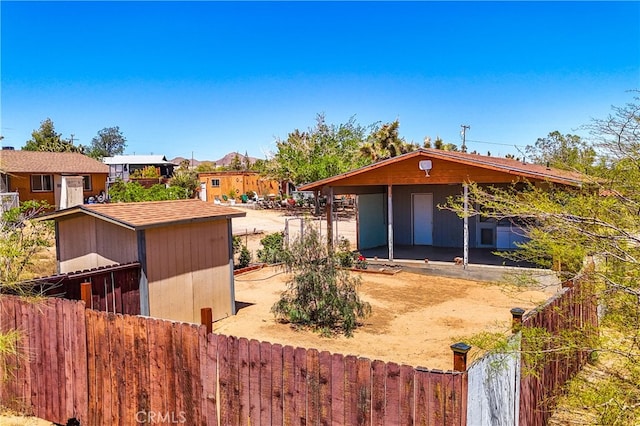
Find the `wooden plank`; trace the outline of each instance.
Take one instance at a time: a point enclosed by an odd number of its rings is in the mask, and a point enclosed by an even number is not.
[[[230,406],[230,424],[240,424],[240,376],[239,353],[239,340],[231,336],[228,341],[229,351],[230,386],[231,391]]]
[[[401,389],[400,370],[400,366],[392,362],[386,363],[385,394],[385,411],[384,424],[400,424],[400,408],[401,402],[400,395]]]
[[[111,410],[112,406],[111,387],[111,376],[103,374],[106,371],[111,371],[110,366],[110,351],[108,339],[108,331],[106,327],[106,315],[99,313],[96,317],[95,329],[96,349],[97,360],[96,371],[98,378],[97,398],[100,404],[100,418],[102,419],[101,424],[113,424]]]
[[[332,393],[332,355],[327,351],[322,351],[319,355],[319,416],[320,414],[319,423],[322,425],[330,425],[332,421],[331,413],[332,415],[331,407],[333,402]]]
[[[122,316],[113,313],[108,316],[109,321],[108,326],[110,330],[111,372],[118,372],[112,375],[112,395],[114,395],[113,408],[113,424],[119,424],[124,422],[131,421],[127,416],[126,407],[131,403],[128,399],[127,390],[131,382],[130,377],[126,374],[125,361],[127,354],[133,351],[131,346],[125,340],[125,333],[124,320]]]
[[[184,354],[182,344],[183,324],[175,322],[171,323],[171,345],[169,345],[172,365],[171,370],[172,381],[169,384],[173,384],[173,388],[169,387],[171,398],[169,401],[168,412],[176,414],[185,412],[184,396],[185,390],[185,383],[184,370],[185,372]]]
[[[438,425],[444,425],[445,420],[444,415],[445,398],[442,380],[443,376],[442,372],[438,370],[432,370],[429,376],[429,383],[430,395],[429,393],[427,403],[429,407],[429,424]]]
[[[184,376],[183,401],[183,406],[182,411],[175,412],[174,420],[185,419],[187,423],[194,425],[203,424],[203,415],[201,407],[202,389],[202,378],[199,373],[200,369],[200,354],[198,346],[199,326],[192,324],[186,324],[182,326],[182,345],[184,357],[184,365],[182,375]]]
[[[231,376],[231,372],[229,356],[230,357],[228,343],[233,338],[222,335],[217,335],[217,354],[219,391],[220,419],[220,424],[225,425],[233,424],[231,421],[231,401],[234,397],[233,392]]]
[[[249,341],[245,338],[238,338],[238,358],[239,388],[239,408],[240,424],[251,424],[249,411],[250,405],[249,368]]]
[[[358,358],[356,364],[357,383],[356,390],[358,398],[357,411],[357,424],[362,425],[371,425],[371,360],[364,358]]]
[[[85,305],[82,303],[75,303],[73,307],[74,327],[71,331],[72,341],[72,370],[74,386],[74,390],[73,407],[74,415],[82,424],[87,423],[89,419],[88,412],[88,396],[89,392],[88,373],[87,328],[85,312]]]
[[[249,402],[248,411],[250,424],[260,424],[261,397],[260,380],[260,367],[261,361],[260,342],[252,338],[249,342]]]
[[[414,381],[415,370],[412,366],[402,365],[400,368],[400,383],[399,406],[399,425],[414,425],[415,390]]]
[[[294,410],[295,419],[296,424],[306,424],[307,412],[307,403],[306,399],[307,395],[306,389],[307,385],[307,380],[306,349],[302,348],[295,348],[294,353],[294,399],[295,403]]]
[[[160,320],[150,318],[147,323],[148,327],[148,334],[150,349],[150,412],[165,412],[168,406],[167,401],[167,378],[166,369],[168,368],[166,359],[168,351],[170,351],[170,344],[167,340],[164,322]]]
[[[274,386],[272,383],[272,373],[273,369],[272,354],[272,345],[267,342],[260,342],[258,347],[260,356],[259,363],[259,377],[260,383],[257,392],[260,399],[259,420],[259,424],[264,425],[272,425],[272,420],[271,416],[272,410],[272,390]],[[277,378],[273,381],[281,383],[281,370],[280,372],[280,379]],[[280,383],[279,388],[278,392],[281,392],[281,385]]]
[[[348,424],[345,415],[345,357],[340,354],[333,354],[331,361],[331,391],[331,419],[334,424]]]
[[[98,413],[97,365],[95,334],[95,329],[96,315],[95,311],[87,310],[84,313],[86,324],[86,331],[87,335],[86,339],[87,351],[87,386],[88,391],[87,396],[87,403],[88,407],[87,414],[87,422],[90,424],[101,424]]]
[[[320,416],[319,410],[320,406],[319,393],[320,395],[319,370],[319,352],[315,349],[306,349],[306,369],[307,373],[306,388],[306,399],[307,403],[306,418],[306,422],[309,424],[318,424]]]
[[[135,375],[138,386],[136,393],[135,410],[136,413],[142,412],[147,413],[151,411],[151,391],[153,387],[151,377],[152,362],[151,355],[151,347],[149,335],[149,325],[153,325],[153,320],[142,317],[133,317],[133,322],[134,356],[137,361],[137,369]]]
[[[349,355],[344,358],[345,370],[345,424],[354,425],[358,423],[358,404],[359,398],[357,382],[357,362],[358,360],[355,356]]]
[[[414,376],[415,386],[415,425],[431,425],[429,417],[430,411],[429,399],[431,394],[430,383],[429,379],[431,372],[427,370],[417,369]]]
[[[284,397],[283,406],[283,424],[286,426],[295,425],[299,424],[296,420],[295,377],[295,355],[295,349],[292,347],[287,345],[282,349],[283,355],[283,393]]]
[[[385,425],[385,390],[386,366],[384,362],[379,360],[374,360],[371,364],[371,379],[372,383],[371,387],[372,391],[371,398],[371,403],[372,407],[371,414],[371,424],[376,425]]]
[[[124,378],[124,389],[119,389],[120,403],[120,418],[124,421],[135,421],[137,410],[138,394],[141,390],[141,385],[139,381],[138,371],[143,368],[138,357],[136,356],[137,348],[137,344],[135,336],[135,329],[137,322],[135,317],[125,316],[118,316],[117,320],[121,325],[121,336],[118,340],[122,341],[122,346],[124,353],[122,359],[122,371]],[[122,387],[122,382],[118,384]],[[130,354],[134,354],[133,358]]]
[[[203,383],[202,397],[203,403],[202,409],[205,425],[211,424],[218,425],[217,405],[219,400],[217,394],[217,371],[218,363],[217,342],[218,344],[217,336],[206,332],[206,328],[201,327],[199,336],[201,355],[201,375]]]
[[[23,374],[24,386],[22,392],[26,407],[33,407],[33,402],[32,397],[35,384],[33,381],[35,378],[33,370],[34,354],[33,348],[36,337],[30,336],[39,334],[33,329],[33,325],[30,320],[29,311],[29,307],[23,303],[17,304],[19,310],[20,316],[16,316],[16,329],[23,330],[25,334],[21,340],[21,351],[24,369]],[[0,323],[4,323],[3,319]],[[3,310],[1,306],[0,310]]]
[[[284,356],[282,346],[278,344],[272,344],[271,348],[271,423],[265,424],[282,425],[284,421],[283,416],[284,388],[284,379],[285,373],[283,367],[283,362]],[[267,343],[263,343],[265,346]]]
[[[63,418],[69,418],[74,417],[74,389],[76,384],[74,380],[72,364],[73,349],[72,344],[73,344],[72,337],[75,333],[73,309],[75,302],[65,300],[61,303],[63,323],[62,331],[63,361],[64,389],[65,398],[63,401],[64,405],[63,414]]]
[[[57,374],[57,369],[58,362],[56,350],[56,332],[55,309],[51,302],[46,301],[42,306],[44,320],[44,330],[46,330],[44,352],[46,369],[42,372],[45,380],[44,383],[45,387],[39,390],[45,395],[45,411],[47,419],[59,420],[59,414],[56,409],[59,404],[57,398],[52,395],[52,390],[59,384]]]

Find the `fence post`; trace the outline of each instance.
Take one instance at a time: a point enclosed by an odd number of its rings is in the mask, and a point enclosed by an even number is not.
[[[515,307],[517,308],[512,308],[510,311],[512,315],[512,333],[516,333],[521,330],[522,324],[522,320],[525,310],[521,308]]]
[[[453,370],[462,372],[466,371],[467,365],[467,353],[472,347],[462,342],[458,342],[450,346],[453,352]]]
[[[201,324],[206,326],[207,331],[207,335],[208,334],[212,333],[212,323],[213,321],[212,308],[201,308]]]
[[[84,282],[80,284],[81,301],[82,300],[83,300],[85,304],[85,308],[88,309],[92,309],[92,286],[91,282]]]

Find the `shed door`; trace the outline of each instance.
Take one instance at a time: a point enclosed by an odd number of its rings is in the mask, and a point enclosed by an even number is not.
[[[433,193],[417,193],[412,195],[412,218],[413,240],[414,245],[433,245]]]

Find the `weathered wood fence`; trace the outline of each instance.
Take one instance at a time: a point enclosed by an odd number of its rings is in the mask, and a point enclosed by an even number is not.
[[[577,346],[571,350],[560,350],[545,359],[544,365],[528,366],[526,357],[522,359],[523,371],[520,383],[520,391],[519,424],[525,426],[545,425],[550,417],[558,395],[565,383],[579,372],[587,361],[590,352],[588,347],[580,347],[563,339],[567,344]],[[554,335],[569,332],[577,332],[583,336],[580,340],[588,341],[597,331],[598,323],[597,300],[588,275],[583,275],[578,278],[564,284],[563,292],[550,300],[544,305],[525,316],[522,323],[523,327],[534,327],[543,329]],[[524,350],[532,346],[524,333],[521,344]],[[545,349],[554,350],[564,343],[560,341],[560,345],[547,345]]]
[[[136,262],[120,265],[116,265],[40,278],[33,281],[42,287],[48,296],[58,296],[74,300],[82,300],[81,286],[87,282],[90,286],[90,301],[86,308],[107,312],[135,315],[140,314],[140,294],[139,290],[140,270],[140,264]]]
[[[19,342],[20,356],[9,357],[4,367],[10,376],[0,387],[0,400],[3,405],[63,424],[68,418],[77,417],[83,425],[126,425],[142,423],[163,424],[218,425],[337,424],[466,425],[466,373],[428,370],[367,359],[207,333],[206,327],[135,316],[121,315],[85,309],[84,303],[56,298],[33,304],[10,295],[0,298],[0,322],[3,331],[16,329],[24,333]]]

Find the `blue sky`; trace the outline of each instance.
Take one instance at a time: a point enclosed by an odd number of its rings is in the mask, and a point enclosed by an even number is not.
[[[1,132],[4,146],[21,147],[43,120],[50,117],[61,135],[86,146],[105,127],[119,126],[127,141],[127,152],[215,160],[234,150],[262,159],[275,149],[275,139],[285,139],[290,131],[312,127],[319,112],[332,124],[346,123],[352,116],[361,125],[400,120],[400,135],[408,141],[422,142],[426,135],[460,145],[462,124],[471,126],[467,133],[468,149],[499,156],[513,152],[554,130],[581,134],[580,126],[609,114],[612,105],[621,105],[633,99],[628,90],[640,89],[640,2],[150,2],[1,2]]]

